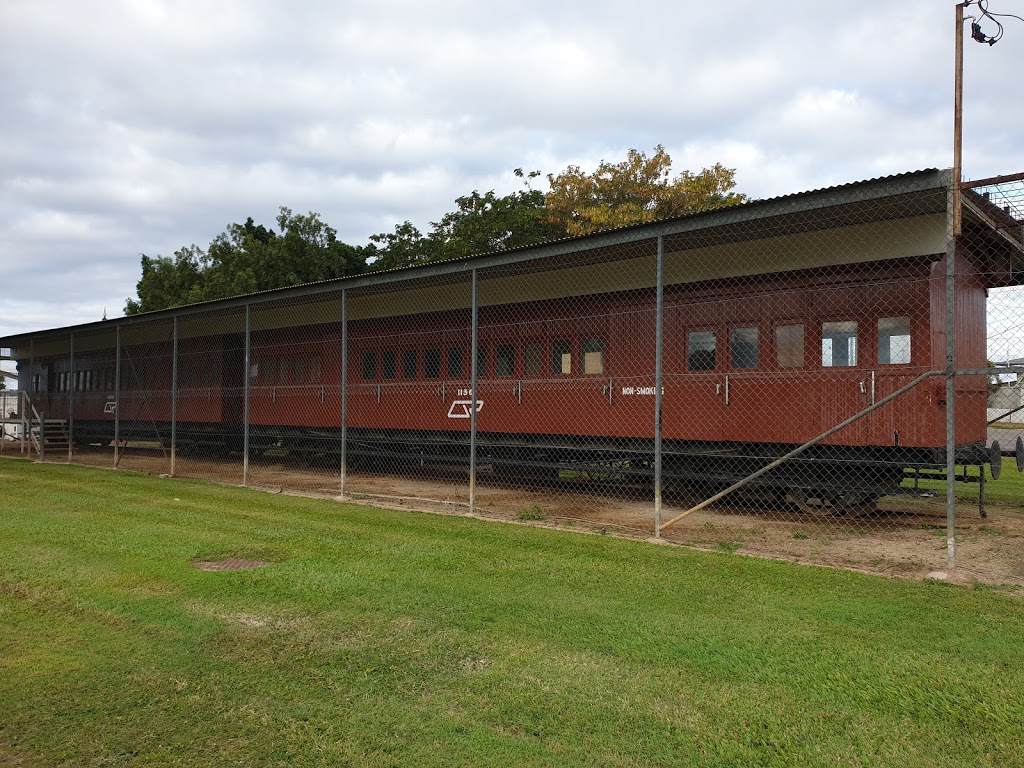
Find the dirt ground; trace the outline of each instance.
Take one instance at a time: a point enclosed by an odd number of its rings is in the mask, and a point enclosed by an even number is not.
[[[731,498],[662,530],[662,542],[920,580],[937,571],[947,571],[945,498],[886,497],[874,513],[837,518],[826,514],[814,515],[778,505],[754,504]],[[493,477],[485,466],[480,473],[474,517],[655,541],[651,487],[560,481],[516,485]],[[950,581],[987,586],[1024,596],[1024,505],[1011,508],[988,504],[988,518],[980,518],[976,504],[962,503],[957,510],[957,568],[947,574]],[[350,473],[346,489],[349,501],[433,513],[469,515],[469,489],[464,475],[427,468],[400,475]],[[250,466],[249,486],[266,490],[341,499],[338,468],[316,468],[285,460],[263,460]],[[224,458],[177,457],[175,475],[241,486],[242,466],[238,457]],[[149,448],[127,448],[122,454],[118,468],[159,475],[170,473],[169,456]],[[664,502],[662,521],[668,521],[702,498],[682,492],[669,492]],[[112,468],[113,450],[94,448],[76,454],[75,463]]]

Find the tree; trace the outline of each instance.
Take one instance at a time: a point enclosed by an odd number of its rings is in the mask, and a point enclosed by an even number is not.
[[[735,185],[735,170],[717,164],[696,174],[685,171],[673,177],[671,173],[671,159],[662,145],[658,145],[652,157],[635,149],[629,150],[626,160],[616,164],[603,161],[592,174],[585,173],[577,166],[570,166],[558,175],[548,174],[550,190],[544,201],[548,221],[573,236],[597,231],[691,214],[741,203],[747,199],[745,195],[731,192]]]
[[[125,315],[131,315],[146,311],[182,305],[198,299],[191,298],[199,285],[201,270],[205,255],[197,245],[190,245],[175,252],[174,258],[162,257],[151,258],[143,254],[141,258],[142,275],[137,285],[138,300],[128,299],[125,308]]]
[[[142,256],[142,277],[137,285],[138,300],[128,299],[125,314],[143,312],[357,274],[365,269],[367,256],[375,252],[372,247],[355,247],[337,240],[336,231],[325,223],[317,213],[297,214],[282,206],[277,217],[280,233],[255,223],[250,216],[244,224],[232,224],[212,241],[206,251],[194,245],[177,251],[174,258]]]
[[[377,246],[372,269],[386,269],[498,251],[541,243],[564,235],[564,230],[550,221],[545,212],[545,197],[542,192],[531,188],[530,181],[541,175],[539,171],[526,172],[516,168],[514,174],[524,181],[524,189],[500,197],[493,189],[482,194],[477,190],[455,199],[456,209],[446,214],[437,222],[432,222],[430,232],[425,236],[408,220],[396,226],[394,232],[374,235],[369,239]]]
[[[371,246],[374,250],[370,258],[372,262],[371,269],[380,270],[404,267],[432,260],[432,253],[428,252],[428,247],[422,233],[407,219],[401,224],[396,225],[392,233],[382,233],[370,236]]]
[[[325,223],[317,213],[297,214],[282,206],[276,219],[278,231],[256,224],[250,216],[243,224],[231,224],[204,250],[194,245],[179,249],[172,258],[142,256],[142,276],[137,286],[138,298],[126,301],[125,312],[130,314],[353,275],[368,269],[382,270],[539,244],[558,238],[695,213],[743,202],[747,196],[733,192],[736,172],[719,164],[696,173],[685,171],[673,177],[669,155],[659,144],[652,156],[631,148],[625,160],[614,165],[603,161],[593,173],[585,173],[577,166],[570,166],[557,175],[548,173],[549,193],[531,188],[531,182],[543,174],[516,168],[514,174],[523,181],[523,188],[506,195],[476,190],[455,199],[456,208],[432,223],[426,236],[408,220],[395,226],[394,231],[372,235],[367,246],[354,246],[338,241],[336,230]]]

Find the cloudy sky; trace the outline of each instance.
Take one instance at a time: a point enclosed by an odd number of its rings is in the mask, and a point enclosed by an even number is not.
[[[737,0],[728,3],[527,1],[517,3],[302,0],[0,0],[0,335],[116,316],[136,289],[140,254],[169,256],[184,244],[206,245],[230,223],[252,218],[270,226],[279,207],[319,212],[346,242],[358,244],[408,218],[424,229],[471,189],[512,191],[516,166],[556,173],[572,162],[591,170],[600,160],[619,161],[630,147],[647,150],[664,143],[679,170],[721,162],[738,170],[739,192],[765,197],[910,170],[951,165],[954,2],[948,0],[861,3]],[[975,178],[1024,170],[1024,104],[1019,95],[1019,73],[1024,70],[1024,23],[1008,18],[1005,38],[995,47],[966,43],[965,175]],[[1024,0],[990,0],[990,10],[1024,15]]]

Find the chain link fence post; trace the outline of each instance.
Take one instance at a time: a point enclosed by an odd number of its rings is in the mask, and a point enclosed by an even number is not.
[[[347,495],[347,435],[348,413],[348,304],[347,289],[343,289],[341,293],[341,387],[340,395],[341,399],[340,491],[342,498]]]
[[[173,317],[172,340],[171,421],[170,469],[169,475],[174,477],[176,466],[178,387],[178,353],[179,331],[178,316]]]
[[[956,533],[955,529],[956,509],[956,439],[955,404],[955,263],[960,224],[959,168],[955,168],[951,179],[949,232],[945,261],[945,308],[946,364],[945,394],[946,400],[945,420],[946,434],[946,509],[947,567],[951,570],[956,567]]]
[[[471,513],[476,512],[477,453],[476,447],[477,439],[478,367],[478,273],[475,267],[472,271],[471,347],[470,360],[470,390],[471,394],[469,407],[470,415],[469,497],[469,509]]]
[[[29,379],[27,385],[24,389],[26,393],[24,401],[25,418],[23,418],[23,423],[21,443],[21,451],[24,455],[26,451],[26,440],[28,441],[27,446],[28,455],[31,455],[31,426],[33,401],[32,396],[34,394],[32,384],[34,380],[35,356],[35,340],[34,337],[29,340],[29,368],[28,375]]]
[[[656,346],[655,365],[654,472],[654,511],[655,537],[660,539],[663,495],[662,478],[662,415],[663,393],[663,347],[664,323],[664,237],[659,235],[657,239],[656,294],[656,325],[655,342]]]
[[[75,356],[75,336],[72,331],[69,335],[70,353],[70,382],[68,388],[68,405],[67,438],[68,442],[67,449],[67,460],[70,464],[73,458],[74,413],[74,400],[77,387],[77,376]]]
[[[243,385],[244,389],[243,424],[243,486],[248,486],[249,476],[250,448],[250,390],[251,340],[251,313],[250,304],[245,304],[245,311],[244,352],[243,356],[244,364],[244,380]]]
[[[115,363],[114,386],[114,404],[113,408],[114,426],[114,452],[113,467],[117,469],[120,459],[120,428],[122,361],[121,326],[119,322],[115,327]]]

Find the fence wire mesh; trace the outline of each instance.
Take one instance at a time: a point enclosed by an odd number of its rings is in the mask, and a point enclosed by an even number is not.
[[[46,429],[45,458],[345,498],[652,536],[692,545],[911,574],[946,566],[951,532],[958,538],[960,567],[988,581],[1024,584],[1015,542],[1024,534],[1024,496],[1017,472],[1024,460],[1024,280],[1024,177],[1009,177],[963,188],[963,232],[954,242],[948,183],[922,184],[912,175],[772,201],[465,262],[353,279],[316,292],[180,311],[176,317],[119,322],[64,337],[43,335],[16,350],[28,396],[3,407],[23,423],[30,410]]]

